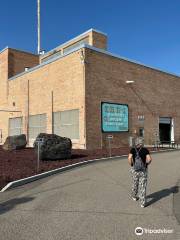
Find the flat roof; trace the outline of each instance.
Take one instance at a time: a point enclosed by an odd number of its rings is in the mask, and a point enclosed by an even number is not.
[[[1,50],[0,53],[0,54],[9,48],[8,47],[8,46],[7,46]]]
[[[62,55],[58,56],[55,57],[34,67],[33,67],[26,71],[16,75],[10,78],[9,79],[9,80],[13,80],[23,75],[36,70],[42,67],[58,60],[78,50],[82,48],[87,48],[103,54],[117,58],[121,60],[127,61],[131,63],[132,63],[157,71],[180,78],[180,75],[175,74],[167,71],[147,65],[141,63],[137,61],[131,60],[129,59],[116,54],[114,54],[105,50],[97,48],[87,44],[82,44],[79,46],[75,47],[75,48],[70,50],[66,53]]]
[[[38,54],[27,51],[19,49],[13,48],[7,46],[1,50],[0,53],[0,54],[5,51],[5,50],[10,49],[21,52],[29,54],[38,56]]]
[[[75,37],[60,45],[46,52],[44,52],[46,53],[42,55],[43,57],[43,58],[50,53],[60,48],[62,48],[67,45],[71,43],[72,42],[73,42],[79,38],[80,38],[86,35],[90,32],[94,32],[93,31],[104,35],[107,36],[107,34],[103,32],[96,29],[90,28],[92,29],[90,29]]]
[[[175,76],[176,77],[180,77],[180,75],[170,72],[163,70],[162,69],[150,66],[151,65],[144,64],[138,61],[129,59],[121,56],[117,54],[112,53],[102,49],[96,48],[92,46],[88,45],[88,49],[89,48],[96,51],[106,54],[113,57],[118,58],[118,59],[127,61],[141,66],[152,69],[153,70],[159,71],[166,74]],[[87,45],[86,43],[85,45]]]
[[[153,70],[159,71],[163,73],[171,75],[176,77],[180,77],[180,75],[178,75],[174,73],[163,70],[159,68],[153,67],[149,65],[144,64],[140,62],[123,57],[117,54],[112,53],[106,50],[100,49],[95,47],[88,44],[84,44],[84,43],[70,50],[65,54],[58,56],[53,57],[47,61],[40,64],[36,66],[31,68],[27,71],[16,75],[8,79],[11,80],[12,80],[18,77],[27,73],[35,70],[57,60],[66,56],[82,48],[88,48],[97,52],[99,52],[116,58],[127,61],[132,63],[137,64],[144,67],[149,68]],[[77,39],[86,35],[90,32],[94,31],[95,32],[100,33],[106,36],[107,36],[107,34],[103,32],[96,29],[91,28],[83,33],[68,41],[45,53],[43,56],[44,57],[55,50],[63,47],[76,40]],[[8,46],[3,49],[0,52],[1,53],[6,50],[9,49],[11,49],[27,53],[35,55],[37,55],[37,54],[13,48],[9,48]]]

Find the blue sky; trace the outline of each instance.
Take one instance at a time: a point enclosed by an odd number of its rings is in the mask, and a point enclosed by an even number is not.
[[[171,1],[165,0],[110,0],[96,0],[86,1],[78,0],[74,1],[56,0],[41,0],[41,39],[42,37],[41,47],[47,51],[82,33],[91,28],[95,28],[108,34],[108,50],[123,57],[138,61],[147,65],[180,75],[180,1],[176,0]],[[1,0],[0,7],[1,7],[0,22],[0,50],[8,46],[14,48],[25,50],[33,52],[37,52],[37,23],[36,4],[37,0]]]

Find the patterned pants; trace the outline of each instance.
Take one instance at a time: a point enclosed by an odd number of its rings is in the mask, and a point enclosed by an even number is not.
[[[146,195],[147,179],[147,170],[143,171],[136,172],[132,167],[131,170],[129,171],[131,171],[133,183],[132,188],[132,192],[131,196],[133,197],[137,197],[138,191],[139,189],[139,195],[140,203],[144,205],[146,202]]]

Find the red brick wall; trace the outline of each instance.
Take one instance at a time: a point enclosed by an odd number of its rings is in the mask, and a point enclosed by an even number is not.
[[[22,72],[24,72],[25,67],[29,67],[30,68],[35,66],[39,64],[39,57],[40,56],[29,53],[28,53],[21,51],[20,51],[13,49],[9,49],[9,62],[8,60],[9,71],[8,76],[9,78]]]
[[[97,48],[103,49],[106,50],[107,48],[107,43],[108,45],[107,40],[107,36],[98,32],[92,31],[92,37],[91,42],[92,40],[91,45]]]
[[[7,81],[8,77],[8,49],[4,50],[1,54],[0,52],[0,107],[4,104],[5,104],[7,100],[8,84],[8,79]]]
[[[113,143],[115,147],[123,146],[128,144],[128,138],[130,135],[134,135],[135,130],[138,131],[140,127],[144,125],[145,133],[145,140],[146,144],[152,144],[155,137],[155,132],[159,132],[159,124],[158,122],[159,116],[164,117],[173,117],[175,120],[175,140],[180,139],[180,94],[179,96],[180,88],[180,78],[133,63],[87,49],[86,50],[86,105],[87,147],[90,148],[105,146],[106,144],[105,138],[107,134],[101,133],[101,122],[100,105],[101,101],[120,103],[129,105],[129,133],[119,133],[113,134],[114,136]],[[145,119],[144,123],[138,121],[138,115],[144,115]],[[130,85],[126,83],[127,79],[135,82]]]

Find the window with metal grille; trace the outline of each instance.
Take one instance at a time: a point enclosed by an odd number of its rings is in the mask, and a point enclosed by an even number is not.
[[[139,128],[139,135],[140,137],[144,137],[144,128]]]
[[[63,137],[67,137],[71,139],[79,139],[79,110],[77,109],[73,110],[71,110],[56,112],[54,114],[54,133],[58,135]]]
[[[31,139],[35,139],[39,133],[46,133],[46,114],[39,114],[37,115],[31,115],[29,118],[29,138]]]
[[[22,117],[18,117],[16,118],[10,118],[9,121],[9,136],[18,135],[22,134]]]

